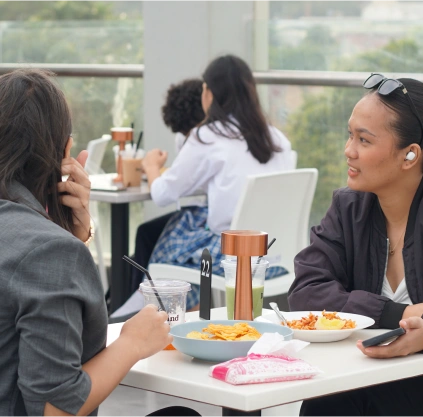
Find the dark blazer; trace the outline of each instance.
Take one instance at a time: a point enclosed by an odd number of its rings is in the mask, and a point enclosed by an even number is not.
[[[319,226],[311,227],[311,244],[297,255],[294,262],[296,277],[288,293],[290,310],[329,310],[367,315],[375,320],[375,327],[396,328],[407,305],[394,302],[386,297],[380,296],[387,263],[388,249],[388,241],[385,218],[375,194],[355,191],[348,188],[342,188],[334,192],[332,204]],[[406,285],[411,299],[414,304],[423,302],[423,180],[419,186],[411,206],[405,235],[403,253]]]

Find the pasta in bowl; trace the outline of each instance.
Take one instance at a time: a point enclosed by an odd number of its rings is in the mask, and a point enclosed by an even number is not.
[[[375,323],[372,318],[360,315],[349,313],[319,311],[297,311],[293,312],[282,312],[288,323],[288,327],[292,329],[294,338],[309,342],[330,342],[343,340],[350,336],[354,331],[366,328],[371,326]],[[278,318],[274,312],[263,315],[262,319],[281,324]]]

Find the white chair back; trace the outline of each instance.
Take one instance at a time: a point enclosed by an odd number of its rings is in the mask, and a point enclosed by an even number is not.
[[[291,150],[292,169],[296,169],[297,167],[298,155],[297,151],[293,150]]]
[[[248,177],[246,184],[238,202],[231,226],[231,230],[259,230],[267,232],[270,239],[277,238],[269,252],[268,257],[269,262],[284,266],[288,271],[293,272],[294,268],[293,260],[297,253],[309,244],[309,222],[311,206],[313,201],[318,175],[317,168],[306,168]]]
[[[317,182],[318,172],[316,168],[308,168],[254,176],[249,176],[238,202],[231,226],[231,230],[260,230],[269,233],[269,239],[277,238],[269,251],[268,258],[272,264],[284,266],[289,272],[284,275],[265,281],[264,296],[267,297],[286,294],[295,277],[293,260],[297,253],[309,244],[309,224],[310,212]],[[152,276],[170,279],[180,279],[196,284],[200,284],[200,271],[184,267],[164,264],[149,264],[148,268]],[[212,289],[219,290],[213,292],[215,306],[225,305],[225,278],[213,274]]]
[[[111,135],[106,134],[101,137],[103,138],[96,139],[89,141],[87,145],[88,157],[85,165],[85,169],[87,173],[91,175],[94,174],[98,174],[103,172],[101,166],[107,145],[111,139]]]
[[[88,157],[85,166],[86,172],[90,175],[103,173],[101,166],[105,151],[108,143],[111,139],[111,135],[105,134],[100,138],[89,141],[87,145]],[[96,257],[100,276],[103,287],[104,293],[107,293],[109,287],[105,262],[102,246],[102,241],[101,230],[99,221],[98,202],[90,201],[90,214],[95,226],[96,231],[94,237],[94,241],[96,249]]]

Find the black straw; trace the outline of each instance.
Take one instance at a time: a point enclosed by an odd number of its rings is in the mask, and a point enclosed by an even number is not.
[[[256,264],[256,266],[253,272],[252,277],[253,279],[257,271],[258,265],[261,261],[263,258],[263,256],[260,256],[257,261]],[[276,240],[277,239],[273,238],[268,245],[267,250],[271,249],[270,248]]]
[[[135,151],[134,159],[136,157],[136,153],[140,146],[143,135],[143,131],[140,131],[136,146]]]
[[[146,269],[134,261],[130,258],[124,254],[123,259],[126,261],[136,268],[144,272],[150,282],[152,287],[153,287],[153,281],[147,269]],[[159,303],[161,309],[166,312],[166,310],[160,297],[157,291],[153,288],[153,290],[156,296]]]

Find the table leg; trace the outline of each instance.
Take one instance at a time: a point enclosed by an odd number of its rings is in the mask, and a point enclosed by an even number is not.
[[[223,407],[222,408],[222,416],[261,416],[261,410],[256,410],[249,412],[239,410]]]
[[[120,204],[111,204],[111,279],[110,302],[110,313],[112,313],[122,305],[130,297],[130,265],[122,259],[123,255],[128,255],[129,247],[129,203],[124,203]]]

